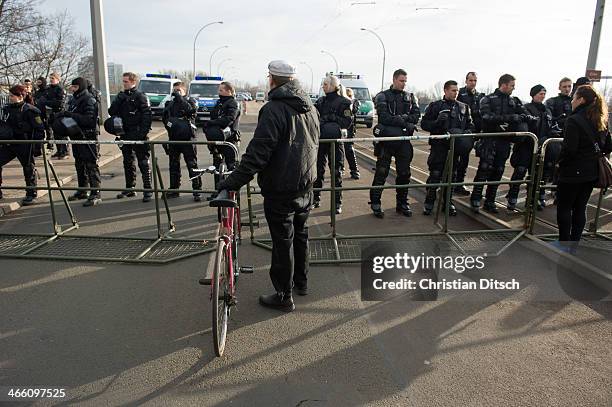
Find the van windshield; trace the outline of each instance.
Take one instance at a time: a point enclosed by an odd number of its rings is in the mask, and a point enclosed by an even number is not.
[[[361,101],[367,100],[371,100],[371,97],[368,88],[352,88],[352,89],[354,93],[354,98]]]
[[[215,84],[204,84],[192,83],[190,87],[189,93],[191,97],[203,97],[214,98],[218,97],[218,93],[219,85]]]
[[[171,86],[169,82],[154,81],[148,80],[141,80],[139,83],[138,88],[142,93],[156,94],[169,95]]]

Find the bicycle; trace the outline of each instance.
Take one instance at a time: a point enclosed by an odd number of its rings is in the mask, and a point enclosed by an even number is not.
[[[199,284],[204,285],[211,285],[210,299],[212,303],[212,323],[213,341],[215,353],[219,357],[223,355],[226,343],[228,322],[232,307],[236,306],[236,286],[238,278],[241,273],[249,274],[253,273],[253,266],[238,266],[238,247],[241,233],[240,210],[236,196],[236,191],[223,190],[209,202],[209,206],[218,208],[218,221],[217,244],[214,267],[211,279],[200,279]],[[217,171],[215,165],[204,169],[194,169],[195,175],[192,179],[206,173],[217,175],[222,179],[232,171],[226,171],[226,166],[223,162]]]

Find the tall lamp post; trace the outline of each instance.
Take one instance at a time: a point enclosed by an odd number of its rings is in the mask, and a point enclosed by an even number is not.
[[[223,21],[215,21],[217,22],[213,22],[206,24],[199,29],[196,34],[194,38],[193,49],[193,74],[195,78],[196,72],[196,45],[197,39],[202,30],[211,25],[216,24],[223,24]]]
[[[311,73],[310,89],[310,93],[313,93],[314,75],[312,67],[307,63],[303,61],[299,63],[303,65],[304,65],[309,68],[309,69]]]
[[[217,71],[216,71],[220,76],[221,71],[221,67],[224,63],[232,60],[232,58],[226,58],[219,63],[217,67]]]
[[[209,75],[213,76],[212,69],[212,59],[216,52],[222,49],[230,47],[228,45],[224,45],[214,50],[211,54],[209,60]],[[195,76],[195,73],[194,74]]]
[[[369,32],[373,34],[379,40],[383,50],[382,69],[381,87],[381,91],[384,90],[385,65],[386,57],[386,51],[384,43],[381,38],[377,33],[372,30],[365,28],[361,28],[360,30]]]
[[[327,51],[323,50],[321,50],[321,53],[329,55],[334,61],[335,65],[335,73],[338,73],[339,69],[337,59],[332,54]]]

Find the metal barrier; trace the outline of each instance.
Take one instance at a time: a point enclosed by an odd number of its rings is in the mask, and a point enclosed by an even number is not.
[[[322,243],[321,251],[316,247],[311,252],[311,264],[332,264],[361,262],[360,247],[355,241],[373,239],[397,238],[436,239],[443,237],[463,253],[467,254],[472,250],[482,250],[485,241],[489,248],[493,245],[497,249],[493,255],[498,255],[528,232],[528,228],[534,215],[532,201],[534,186],[534,178],[538,147],[537,138],[532,132],[510,132],[503,133],[453,134],[423,136],[419,135],[395,137],[358,138],[331,140],[320,140],[320,143],[342,143],[399,141],[406,142],[416,140],[450,140],[450,145],[443,174],[444,182],[429,184],[415,184],[349,187],[336,188],[334,180],[335,168],[335,148],[330,148],[331,181],[329,188],[318,188],[314,191],[330,192],[331,197],[330,202],[331,234],[309,238],[312,244]],[[337,232],[335,205],[335,191],[351,191],[376,189],[419,188],[429,187],[439,187],[438,198],[444,193],[446,194],[443,225],[438,222],[441,209],[441,198],[438,201],[434,222],[441,230],[431,233],[374,234],[362,235],[342,235]],[[498,137],[530,137],[533,141],[531,169],[527,178],[523,180],[470,182],[459,183],[452,181],[455,140],[462,137],[477,137],[481,138]],[[449,231],[448,222],[451,199],[451,188],[455,186],[502,185],[527,184],[528,189],[524,225],[519,229],[496,229],[465,231]],[[270,250],[270,239],[257,239],[254,235],[254,221],[252,195],[261,193],[248,185],[247,190],[251,243]],[[316,252],[329,254],[317,257]]]
[[[80,140],[6,140],[2,144],[42,144],[43,150],[42,158],[45,172],[46,186],[38,187],[2,186],[3,189],[47,190],[53,226],[53,234],[0,234],[0,258],[12,258],[104,261],[138,263],[165,263],[213,251],[216,245],[216,235],[206,239],[191,239],[175,238],[170,235],[177,230],[167,201],[166,192],[201,193],[213,193],[217,190],[165,189],[155,150],[155,144],[177,144],[229,146],[239,159],[238,150],[234,144],[223,141],[106,141]],[[80,227],[64,191],[100,191],[119,192],[126,188],[108,188],[76,187],[62,186],[52,163],[47,158],[47,144],[77,144],[100,145],[108,144],[120,146],[129,145],[150,145],[153,189],[133,188],[133,192],[150,192],[154,194],[157,238],[105,237],[68,234]],[[59,191],[64,205],[69,215],[72,224],[65,230],[58,222],[53,191]],[[163,201],[167,222],[167,230],[163,231],[159,201]],[[51,177],[54,179],[56,186],[52,186]]]
[[[546,151],[548,146],[553,143],[559,143],[563,142],[563,138],[548,138],[542,145],[538,163],[538,169],[536,177],[536,184],[533,198],[537,197],[541,188],[556,188],[556,184],[545,184],[543,180],[543,170]],[[599,196],[593,223],[588,232],[583,232],[583,236],[598,238],[606,240],[612,240],[612,236],[599,232],[599,223],[603,201],[607,188],[600,188]],[[537,234],[536,237],[547,239],[558,237],[558,234]],[[535,215],[531,220],[529,227],[529,233],[533,235],[535,224]]]

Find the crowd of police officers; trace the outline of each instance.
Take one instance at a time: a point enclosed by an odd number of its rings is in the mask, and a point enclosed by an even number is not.
[[[399,68],[394,72],[392,86],[376,95],[374,99],[378,122],[373,131],[375,137],[412,136],[420,120],[421,128],[433,135],[456,134],[474,134],[455,138],[452,162],[454,183],[464,183],[471,151],[480,159],[474,182],[501,181],[508,158],[513,169],[512,180],[523,180],[531,169],[533,139],[526,137],[478,137],[478,133],[531,132],[537,136],[539,145],[548,138],[562,135],[565,120],[571,112],[572,80],[564,77],[559,83],[559,95],[544,101],[547,91],[541,84],[531,87],[531,102],[524,105],[513,93],[516,78],[508,74],[502,75],[494,92],[488,95],[476,91],[477,73],[468,72],[462,89],[453,79],[445,82],[443,98],[428,105],[422,119],[416,95],[406,91],[407,73]],[[99,92],[84,78],[74,78],[69,89],[72,95],[66,106],[66,93],[60,84],[60,75],[51,73],[48,84],[45,77],[37,78],[35,90],[29,80],[10,89],[11,102],[3,108],[0,123],[0,139],[46,139],[97,140],[99,133]],[[138,76],[127,71],[123,76],[123,88],[108,109],[109,117],[104,124],[105,129],[119,140],[146,141],[151,128],[152,116],[148,98],[136,88]],[[321,141],[355,136],[358,101],[352,99],[352,90],[344,88],[336,76],[328,75],[322,84],[324,95],[314,103],[319,115]],[[171,101],[167,102],[161,118],[171,141],[194,142],[196,137],[195,121],[197,105],[195,100],[186,96],[185,84],[174,83]],[[229,82],[219,85],[219,99],[211,114],[211,120],[204,123],[204,133],[208,140],[238,142],[240,114],[234,88]],[[72,144],[79,188],[69,200],[85,200],[85,207],[101,203],[100,187],[99,146],[94,144]],[[375,142],[376,167],[372,187],[384,186],[393,158],[396,165],[396,186],[409,184],[413,147],[409,141]],[[125,189],[117,195],[118,199],[136,196],[137,166],[140,172],[144,189],[152,190],[152,172],[150,162],[150,146],[146,144],[122,144],[121,148],[125,175]],[[351,143],[319,143],[314,188],[322,188],[327,164],[332,170],[331,155],[333,147],[335,172],[331,177],[337,188],[341,188],[345,155],[349,163],[351,179],[361,178]],[[194,201],[201,201],[202,180],[192,172],[198,167],[196,145],[189,143],[162,145],[169,158],[170,189],[181,189],[181,155],[191,177]],[[2,166],[17,157],[21,163],[27,187],[36,186],[35,157],[41,154],[41,145],[4,145],[0,146],[0,186]],[[450,143],[448,138],[429,139],[430,152],[427,162],[429,171],[428,184],[441,183],[447,166]],[[484,185],[476,185],[469,191],[463,186],[455,186],[450,194],[470,196],[472,210],[480,211]],[[215,166],[224,161],[231,170],[237,159],[231,148],[224,146],[210,146]],[[553,144],[547,150],[544,165],[544,180],[551,182],[561,145]],[[405,216],[412,216],[407,188],[396,188],[396,211]],[[496,202],[498,185],[487,185],[482,207],[488,212],[498,213]],[[381,201],[382,189],[370,189],[370,206],[375,217],[384,217]],[[426,193],[423,214],[432,214],[438,193],[437,188],[429,187]],[[520,184],[512,184],[506,196],[508,210],[516,209]],[[53,158],[62,159],[68,156],[67,144],[57,144]],[[24,205],[33,204],[37,195],[36,189],[27,189]],[[336,213],[342,213],[342,191],[336,191]],[[543,188],[538,199],[538,209],[547,205]],[[152,191],[143,192],[142,202],[151,201]],[[320,192],[315,192],[313,206],[320,207]],[[573,88],[590,83],[587,78],[580,78]],[[451,201],[448,211],[452,217],[458,213]],[[180,192],[172,191],[165,194],[169,198],[178,197]]]

